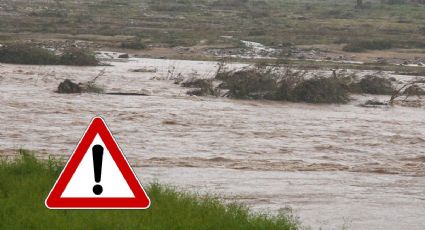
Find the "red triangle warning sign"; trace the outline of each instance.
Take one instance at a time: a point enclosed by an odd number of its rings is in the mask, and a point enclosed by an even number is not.
[[[109,130],[102,118],[96,117],[92,121],[66,165],[47,198],[45,202],[46,207],[53,209],[147,209],[150,205],[150,201],[148,197]]]

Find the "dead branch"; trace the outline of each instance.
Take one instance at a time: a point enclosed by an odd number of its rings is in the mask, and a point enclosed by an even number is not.
[[[402,86],[397,90],[393,93],[389,101],[389,104],[392,105],[394,104],[394,100],[402,96],[408,88],[417,84],[424,83],[425,83],[425,79],[417,79],[412,81],[411,81],[407,83]],[[403,100],[407,100],[407,98],[411,95],[407,95],[405,99]]]
[[[106,71],[104,70],[107,68],[102,69],[92,80],[91,80],[86,83],[91,84],[95,84],[95,81],[100,77],[104,75]]]

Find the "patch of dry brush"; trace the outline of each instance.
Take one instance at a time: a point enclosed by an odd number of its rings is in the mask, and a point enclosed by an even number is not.
[[[349,89],[342,78],[336,77],[308,76],[306,71],[295,71],[289,68],[258,67],[260,68],[245,69],[234,71],[223,72],[217,75],[215,79],[222,80],[220,87],[228,90],[227,97],[242,99],[262,99],[314,103],[345,103],[349,101]]]
[[[219,65],[219,69],[213,78],[199,78],[193,77],[175,83],[193,89],[187,92],[189,95],[206,96],[221,96],[238,99],[249,99],[272,100],[314,103],[346,103],[350,101],[350,94],[363,94],[392,95],[397,92],[393,84],[393,80],[378,74],[365,76],[360,78],[353,74],[349,75],[334,71],[330,76],[325,76],[305,71],[295,70],[287,66],[275,65],[277,66],[263,65],[258,65],[235,70],[227,70],[223,65]],[[414,95],[425,94],[424,90],[416,85],[410,85],[403,89],[404,95]]]

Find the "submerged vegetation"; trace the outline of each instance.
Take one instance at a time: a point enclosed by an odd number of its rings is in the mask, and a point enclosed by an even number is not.
[[[315,78],[307,79],[303,81],[296,86],[292,92],[295,101],[299,101],[313,103],[345,103],[350,100],[348,88],[341,79],[332,77],[317,77]]]
[[[99,61],[96,59],[95,54],[87,50],[75,48],[67,49],[59,54],[47,49],[28,44],[22,43],[12,43],[0,48],[0,62],[6,63],[17,64],[45,65],[63,65],[86,66],[94,66],[99,65]]]
[[[380,73],[360,77],[353,73],[333,70],[332,74],[327,75],[322,73],[297,70],[289,66],[261,64],[254,66],[233,70],[225,70],[224,64],[219,63],[219,69],[213,78],[196,78],[192,77],[186,80],[180,80],[175,82],[184,87],[193,88],[186,94],[200,96],[220,96],[238,99],[248,99],[271,100],[313,103],[332,103],[341,104],[349,102],[351,99],[350,94],[360,94],[393,95],[396,91],[394,84],[395,79],[384,77]],[[425,91],[416,84],[405,89],[407,95],[423,95]]]
[[[193,88],[187,92],[188,95],[195,96],[219,96],[220,94],[220,89],[216,87],[214,87],[213,79],[206,79],[190,78],[180,83],[181,85],[182,86],[188,88]]]
[[[345,103],[349,101],[349,94],[348,87],[343,83],[342,79],[335,77],[307,76],[307,72],[301,71],[294,71],[288,68],[281,70],[272,69],[266,68],[243,70],[232,72],[227,72],[219,74],[216,78],[224,82],[220,86],[228,90],[227,95],[232,98],[247,99],[263,99],[313,103]]]
[[[148,210],[49,210],[44,205],[44,201],[63,167],[63,164],[55,160],[37,160],[30,152],[21,150],[17,159],[11,160],[4,159],[0,161],[0,219],[0,229],[61,229],[65,228],[80,229],[108,229],[112,228],[129,229],[135,228],[150,229],[278,229],[287,230],[298,229],[297,224],[290,218],[285,215],[271,216],[251,213],[246,207],[236,204],[224,204],[217,199],[209,196],[197,196],[193,194],[184,192],[178,192],[172,188],[154,183],[147,188],[152,204]]]

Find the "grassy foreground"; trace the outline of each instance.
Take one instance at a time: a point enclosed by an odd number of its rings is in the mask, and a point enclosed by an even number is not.
[[[170,188],[157,184],[151,184],[147,189],[152,203],[148,210],[49,210],[44,205],[44,201],[62,169],[62,164],[53,160],[40,161],[26,151],[21,151],[20,156],[14,161],[0,160],[0,229],[131,229],[135,228],[142,229],[289,229],[297,229],[296,223],[282,215],[272,217],[258,214],[251,214],[247,208],[236,204],[225,205],[218,200],[207,196],[201,197],[186,193],[178,192]]]

